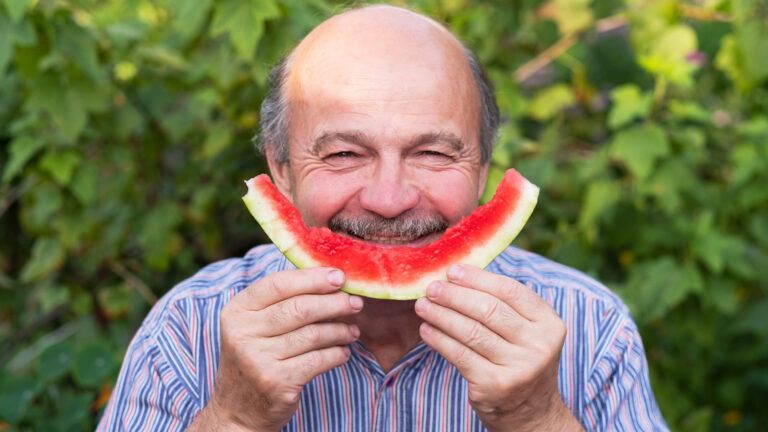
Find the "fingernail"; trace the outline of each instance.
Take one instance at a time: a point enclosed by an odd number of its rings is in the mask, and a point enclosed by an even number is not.
[[[452,265],[448,270],[447,275],[449,279],[458,280],[463,276],[465,271],[463,267],[459,265]]]
[[[363,307],[363,299],[357,296],[350,296],[349,299],[350,306],[355,310],[361,310]]]
[[[335,286],[340,286],[343,284],[344,280],[344,273],[339,270],[333,270],[328,273],[328,279],[329,283]]]
[[[430,284],[427,289],[427,297],[433,299],[438,297],[442,289],[442,285],[439,282],[435,281]]]
[[[418,300],[415,303],[415,309],[420,312],[424,312],[427,310],[429,301],[425,298],[421,297],[423,298],[416,299]]]

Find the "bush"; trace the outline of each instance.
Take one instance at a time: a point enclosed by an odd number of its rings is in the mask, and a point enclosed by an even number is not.
[[[151,304],[174,284],[210,261],[240,254],[266,239],[241,204],[242,180],[265,170],[265,163],[251,145],[268,68],[304,34],[340,6],[321,0],[302,2],[267,0],[51,1],[5,0],[0,8],[0,335],[0,429],[81,430],[93,427],[108,396],[127,343]],[[489,190],[505,168],[513,165],[543,188],[539,207],[517,244],[589,272],[620,293],[634,313],[645,339],[656,396],[670,425],[679,431],[760,430],[768,421],[759,401],[768,399],[768,283],[760,275],[768,266],[768,13],[764,0],[719,0],[703,2],[593,0],[508,1],[422,0],[412,6],[443,21],[477,51],[493,79],[505,122],[493,160]]]

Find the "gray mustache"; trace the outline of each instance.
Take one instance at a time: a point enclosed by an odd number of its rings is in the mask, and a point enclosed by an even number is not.
[[[421,215],[411,214],[406,212],[393,218],[386,218],[373,214],[351,217],[338,214],[332,217],[328,223],[329,229],[336,232],[342,232],[360,238],[383,237],[397,237],[415,239],[429,234],[443,232],[448,228],[449,224],[444,218],[438,215]]]

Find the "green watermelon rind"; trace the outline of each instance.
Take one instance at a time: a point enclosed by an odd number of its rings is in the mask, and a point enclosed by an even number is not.
[[[413,300],[425,296],[427,286],[432,282],[438,280],[446,280],[447,269],[454,264],[465,264],[484,268],[503,252],[519,233],[530,217],[537,202],[540,189],[522,177],[521,193],[516,206],[510,217],[496,231],[492,236],[481,244],[474,246],[471,252],[456,261],[426,273],[409,284],[393,286],[390,284],[348,279],[341,289],[348,293],[373,298],[391,300]],[[263,198],[249,180],[245,182],[249,190],[242,198],[246,206],[278,249],[298,268],[311,268],[325,265],[314,259],[301,248],[290,229]]]

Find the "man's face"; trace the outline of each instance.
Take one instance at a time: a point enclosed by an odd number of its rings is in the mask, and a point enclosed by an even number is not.
[[[328,226],[337,231],[378,243],[420,245],[434,241],[448,225],[453,225],[475,208],[484,186],[486,170],[480,163],[477,96],[463,56],[440,51],[445,46],[435,46],[425,55],[423,46],[403,46],[399,41],[371,40],[359,53],[353,48],[339,51],[317,49],[296,55],[287,87],[291,115],[289,165],[271,164],[278,185],[300,211],[309,226]]]

